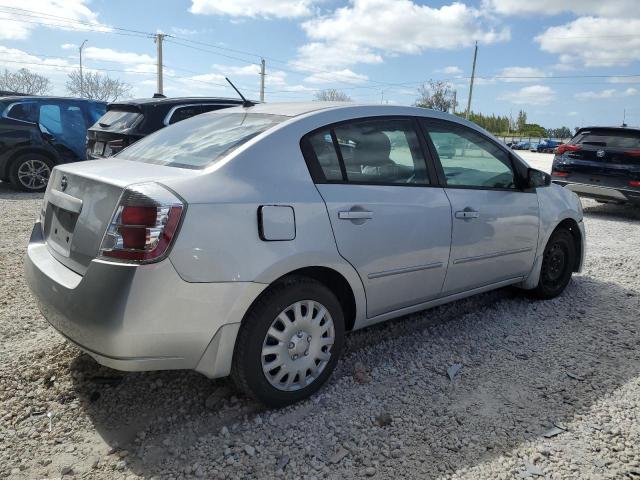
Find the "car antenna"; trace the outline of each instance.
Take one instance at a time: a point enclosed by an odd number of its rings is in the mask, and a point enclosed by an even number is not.
[[[237,93],[243,101],[243,107],[250,107],[255,105],[255,103],[246,99],[234,84],[226,76],[225,79],[232,87]]]

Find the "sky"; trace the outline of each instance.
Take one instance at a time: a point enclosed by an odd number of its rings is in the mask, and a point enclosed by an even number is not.
[[[132,85],[131,96],[150,97],[156,90],[156,48],[153,35],[164,32],[164,93],[169,96],[236,96],[223,79],[228,75],[247,97],[258,99],[260,58],[266,61],[265,101],[310,101],[318,90],[330,88],[341,90],[357,102],[411,105],[416,101],[418,85],[431,79],[447,81],[456,91],[460,110],[466,109],[475,41],[479,47],[471,110],[485,114],[517,116],[518,110],[526,110],[529,121],[548,127],[622,124],[624,114],[629,125],[640,125],[640,0],[466,0],[452,1],[380,0],[23,0],[0,0],[0,67],[13,71],[24,67],[50,77],[53,84],[52,94],[64,95],[66,75],[78,66],[78,46],[87,39],[83,51],[83,68],[121,79]]]

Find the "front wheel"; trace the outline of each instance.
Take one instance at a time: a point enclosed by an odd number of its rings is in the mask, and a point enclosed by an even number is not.
[[[344,338],[344,321],[342,309],[335,295],[325,285],[306,277],[293,276],[273,286],[261,297],[246,315],[237,337],[231,375],[237,386],[246,393],[268,406],[281,407],[294,403],[310,396],[324,384],[334,369],[341,354]]]
[[[19,157],[13,161],[10,168],[9,177],[12,184],[18,189],[29,192],[41,192],[45,190],[52,170],[54,166],[53,162],[48,158],[39,154],[26,154]]]
[[[563,228],[554,232],[551,236],[544,250],[539,282],[536,288],[530,292],[538,298],[547,299],[553,298],[561,294],[568,284],[571,278],[577,255],[575,242],[571,232]]]

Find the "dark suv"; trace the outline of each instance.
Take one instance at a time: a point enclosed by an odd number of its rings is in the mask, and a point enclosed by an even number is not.
[[[640,204],[640,129],[624,127],[587,127],[580,129],[568,143],[559,146],[555,151],[552,170],[552,178],[554,182],[572,190],[581,196],[592,198],[601,202],[628,203]]]
[[[51,97],[12,96],[0,98],[0,181],[10,181],[16,187],[25,191],[37,192],[45,189],[51,170],[57,164],[85,160],[85,140],[87,128],[103,115],[106,109],[106,103],[83,99]]]
[[[141,138],[166,126],[202,113],[243,104],[241,100],[221,98],[148,98],[108,104],[106,113],[88,130],[86,142],[87,156],[92,159],[97,159],[111,156]]]

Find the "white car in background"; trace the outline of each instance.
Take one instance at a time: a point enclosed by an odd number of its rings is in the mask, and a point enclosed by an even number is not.
[[[53,170],[38,222],[34,226],[25,263],[26,277],[45,317],[62,334],[102,364],[123,370],[194,369],[212,378],[231,375],[240,388],[269,406],[282,406],[310,396],[327,380],[341,355],[345,332],[496,288],[515,284],[544,299],[559,295],[582,264],[586,244],[580,202],[575,194],[551,183],[549,175],[533,169],[500,142],[470,122],[444,113],[409,107],[314,103],[264,104],[204,114],[172,125],[136,142],[113,158],[59,166]],[[447,145],[446,155],[439,155],[438,145]]]

